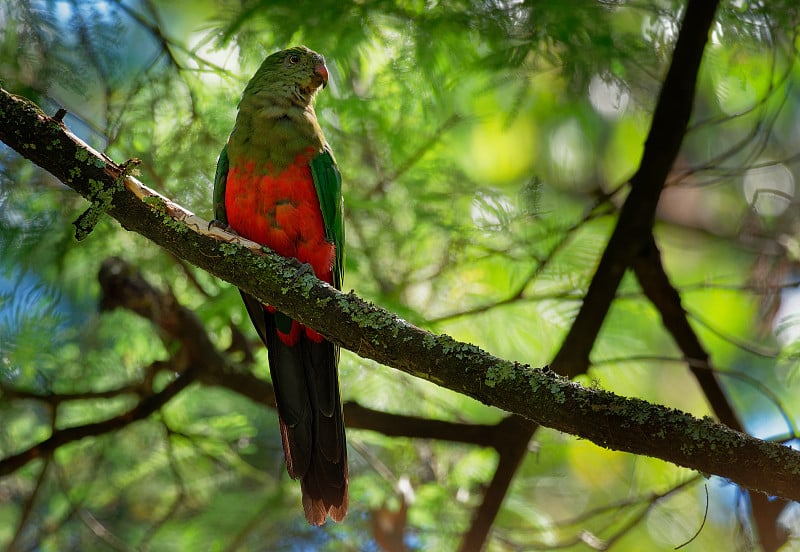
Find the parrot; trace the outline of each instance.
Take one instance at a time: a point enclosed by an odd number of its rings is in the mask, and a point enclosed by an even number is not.
[[[286,257],[297,259],[319,279],[340,290],[343,276],[344,238],[342,179],[331,149],[318,123],[313,103],[318,90],[327,86],[329,76],[324,57],[303,45],[275,52],[265,59],[243,91],[233,129],[217,161],[213,194],[215,222]],[[300,480],[304,514],[310,525],[323,525],[328,517],[339,523],[348,510],[348,472],[345,433],[338,378],[339,347],[310,328],[244,292],[240,292],[247,312],[261,340],[267,347],[269,367],[275,394],[285,461],[289,477]]]

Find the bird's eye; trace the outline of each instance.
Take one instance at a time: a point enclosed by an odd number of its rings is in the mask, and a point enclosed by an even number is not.
[[[295,54],[291,54],[288,58],[289,63],[293,65],[293,64],[297,64],[300,60],[299,55]]]

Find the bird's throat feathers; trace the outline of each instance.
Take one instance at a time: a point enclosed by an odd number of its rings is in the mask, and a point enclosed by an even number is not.
[[[309,154],[309,159],[322,152],[326,144],[312,104],[303,107],[279,102],[266,94],[243,98],[240,105],[235,127],[229,139],[228,148],[228,157],[234,163],[245,158],[249,161],[258,160],[262,166],[255,169],[265,173],[275,171],[280,172],[293,163],[300,154]]]

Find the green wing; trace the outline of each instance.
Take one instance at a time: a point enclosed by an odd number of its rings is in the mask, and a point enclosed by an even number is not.
[[[229,170],[229,162],[227,154],[227,144],[222,150],[218,159],[215,175],[213,197],[214,216],[215,220],[225,225],[228,224],[225,205],[225,194],[228,170]]]
[[[313,159],[310,164],[313,179],[323,217],[326,235],[326,239],[334,244],[336,256],[333,272],[333,286],[340,290],[344,272],[344,232],[342,182],[340,172],[330,151],[327,147],[324,151]]]

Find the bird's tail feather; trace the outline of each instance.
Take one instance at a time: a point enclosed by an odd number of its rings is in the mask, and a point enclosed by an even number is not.
[[[275,318],[283,315],[267,309],[252,296],[242,293],[251,320],[268,349],[270,370],[275,391],[287,469],[290,477],[301,480],[304,512],[308,522],[314,525],[322,525],[328,516],[338,522],[344,518],[348,507],[348,476],[345,434],[338,380],[338,347],[328,341],[311,339],[302,331],[295,345],[287,345],[278,336]]]

